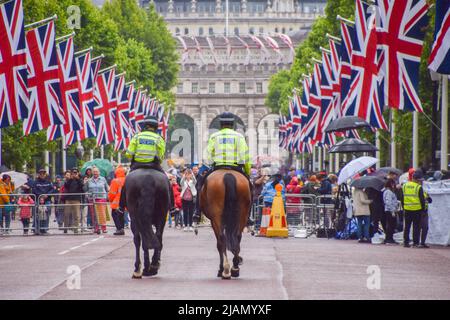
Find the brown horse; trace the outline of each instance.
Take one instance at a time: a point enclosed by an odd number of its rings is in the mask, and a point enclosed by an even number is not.
[[[251,205],[251,193],[248,179],[240,173],[232,170],[220,169],[208,175],[200,194],[200,209],[211,222],[217,241],[217,247],[220,258],[219,270],[217,276],[223,279],[228,279],[239,276],[239,264],[242,263],[242,259],[239,255],[240,251],[240,244],[243,230],[245,227],[250,213]],[[227,257],[227,248],[234,255],[232,267],[230,271],[230,264]]]

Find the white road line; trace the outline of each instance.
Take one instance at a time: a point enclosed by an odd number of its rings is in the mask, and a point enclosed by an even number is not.
[[[104,236],[100,236],[100,237],[93,239],[88,242],[84,242],[83,244],[76,246],[73,247],[68,250],[63,251],[58,253],[58,255],[64,255],[72,251],[76,250],[80,248],[88,245],[100,239],[104,238]]]

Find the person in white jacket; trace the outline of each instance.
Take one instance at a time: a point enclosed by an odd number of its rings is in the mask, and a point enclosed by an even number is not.
[[[357,232],[360,243],[370,243],[369,227],[370,225],[370,209],[369,205],[373,202],[368,197],[368,196],[364,190],[353,188],[352,192],[353,204],[353,211],[354,215],[357,219],[358,223],[358,227]]]
[[[181,189],[182,189],[181,193],[182,205],[184,221],[184,231],[192,231],[194,230],[192,226],[193,222],[193,216],[195,209],[195,197],[197,196],[196,181],[191,169],[186,169],[180,182]]]

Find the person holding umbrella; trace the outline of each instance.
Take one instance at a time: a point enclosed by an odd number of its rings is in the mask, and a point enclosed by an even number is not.
[[[357,232],[360,243],[370,243],[369,237],[370,237],[369,233],[370,217],[370,209],[369,205],[373,202],[368,197],[367,193],[363,190],[357,188],[353,188],[352,195],[353,200],[354,216],[356,216],[358,223],[358,227]]]

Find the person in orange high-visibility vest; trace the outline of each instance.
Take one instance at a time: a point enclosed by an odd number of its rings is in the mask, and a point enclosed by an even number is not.
[[[125,235],[124,228],[124,212],[121,210],[119,210],[119,205],[121,193],[123,187],[125,182],[126,171],[122,166],[118,166],[115,172],[115,179],[111,183],[110,189],[108,194],[108,198],[111,205],[112,212],[112,216],[117,230],[113,235]]]

